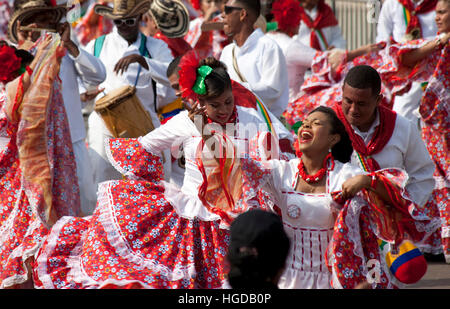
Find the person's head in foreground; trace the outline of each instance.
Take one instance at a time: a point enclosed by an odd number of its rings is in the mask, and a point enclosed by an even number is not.
[[[290,247],[290,241],[284,230],[282,220],[277,214],[257,209],[251,210],[240,215],[232,222],[230,229],[230,242],[228,250],[227,258],[230,265],[230,270],[228,274],[228,281],[232,288],[276,288],[279,279],[284,269],[285,263]]]

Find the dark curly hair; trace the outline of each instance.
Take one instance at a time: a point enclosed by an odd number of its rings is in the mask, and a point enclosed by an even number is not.
[[[335,159],[343,163],[349,162],[351,158],[353,151],[353,147],[351,141],[343,123],[341,121],[337,116],[335,111],[332,108],[324,106],[319,106],[310,112],[309,114],[316,112],[321,112],[326,114],[331,123],[332,131],[331,133],[340,135],[340,141],[333,146],[332,150],[332,154]]]

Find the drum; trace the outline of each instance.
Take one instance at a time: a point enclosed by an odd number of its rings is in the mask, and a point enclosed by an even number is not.
[[[136,88],[132,86],[127,85],[110,92],[105,96],[96,101],[94,110],[100,114],[106,126],[114,137],[127,138],[133,138],[145,135],[154,129],[154,126],[150,116],[149,112],[145,110],[140,101],[136,95]]]

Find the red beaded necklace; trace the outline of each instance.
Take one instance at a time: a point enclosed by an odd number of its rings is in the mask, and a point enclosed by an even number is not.
[[[238,115],[236,106],[235,106],[231,115],[229,119],[224,123],[218,123],[221,125],[226,125],[228,123],[237,123],[238,121]],[[208,116],[206,117],[207,123],[214,123],[213,119],[212,121]]]
[[[331,161],[331,165],[329,169],[332,170],[334,169],[334,159],[330,151],[327,156],[325,158],[323,163],[323,167],[315,174],[313,175],[308,175],[305,170],[303,162],[300,157],[300,161],[298,165],[298,173],[302,179],[308,183],[316,183],[320,181],[324,176],[327,170],[327,162],[329,158]]]

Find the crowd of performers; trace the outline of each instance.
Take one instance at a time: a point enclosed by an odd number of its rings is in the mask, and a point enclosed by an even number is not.
[[[0,87],[0,287],[55,289],[117,288],[219,289],[254,280],[253,286],[279,287],[284,289],[315,288],[402,288],[423,278],[429,258],[450,262],[449,158],[448,153],[450,86],[450,0],[383,0],[375,42],[349,51],[331,7],[322,0],[196,0],[128,0],[71,2],[48,0],[0,1]],[[275,251],[229,243],[245,231],[261,222],[277,220],[259,215],[233,235],[229,229],[241,214],[259,209],[280,219],[290,243],[281,263]],[[281,273],[266,274],[257,262],[262,256]],[[236,271],[236,261],[247,260],[247,269]],[[114,114],[113,107],[124,107]]]

